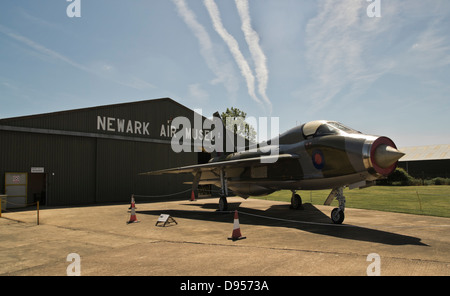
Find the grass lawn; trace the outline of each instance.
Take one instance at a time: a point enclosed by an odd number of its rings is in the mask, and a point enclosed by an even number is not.
[[[347,188],[343,191],[346,198],[346,207],[405,213],[446,217],[450,217],[450,186],[375,186],[363,189],[358,189],[350,190]],[[296,192],[302,197],[303,203],[310,203],[314,205],[323,205],[323,204],[331,190],[306,191],[300,190]],[[257,197],[253,198],[290,202],[292,192],[287,190],[285,191],[279,191],[267,196]],[[338,207],[338,202],[334,199],[332,206]]]

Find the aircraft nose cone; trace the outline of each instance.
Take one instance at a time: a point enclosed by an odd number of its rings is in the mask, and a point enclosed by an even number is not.
[[[379,145],[374,152],[374,156],[376,164],[380,167],[384,169],[388,168],[391,166],[402,157],[406,154],[401,152],[400,151],[393,147],[386,145]]]

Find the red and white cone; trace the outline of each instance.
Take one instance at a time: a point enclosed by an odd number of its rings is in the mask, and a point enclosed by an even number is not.
[[[133,196],[132,200],[131,211],[131,215],[129,221],[126,223],[128,224],[132,223],[136,223],[141,222],[137,220],[135,209],[134,198]]]
[[[131,198],[131,204],[129,208],[130,209],[135,208],[135,204],[134,193]]]
[[[227,239],[235,241],[238,240],[244,239],[247,237],[243,237],[240,230],[239,220],[238,216],[238,212],[236,209],[234,217],[234,222],[232,236],[232,237]]]
[[[196,201],[195,197],[195,193],[193,189],[191,193],[191,197],[190,201]]]

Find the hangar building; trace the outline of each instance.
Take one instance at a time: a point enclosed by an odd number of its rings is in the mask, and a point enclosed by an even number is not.
[[[406,155],[399,160],[399,166],[405,169],[412,177],[423,179],[430,179],[438,177],[446,178],[450,178],[450,145],[434,145],[430,146],[421,146],[400,148],[400,151],[404,152]]]
[[[172,119],[182,115],[194,123],[194,111],[168,98],[158,99],[103,106],[5,119],[0,119],[0,188],[7,196],[8,208],[22,207],[37,201],[47,206],[58,206],[129,201],[131,194],[156,196],[165,195],[167,199],[188,199],[190,185],[183,184],[184,181],[193,181],[187,176],[181,175],[159,176],[138,176],[139,173],[161,169],[207,162],[210,158],[210,154],[199,152],[175,153],[171,148]],[[202,133],[192,127],[192,137],[198,136]]]

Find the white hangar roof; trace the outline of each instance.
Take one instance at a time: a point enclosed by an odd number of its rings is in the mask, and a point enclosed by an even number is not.
[[[450,159],[450,143],[445,145],[436,145],[426,146],[404,147],[398,149],[405,154],[407,154],[398,161],[402,162],[409,161],[434,160]]]

